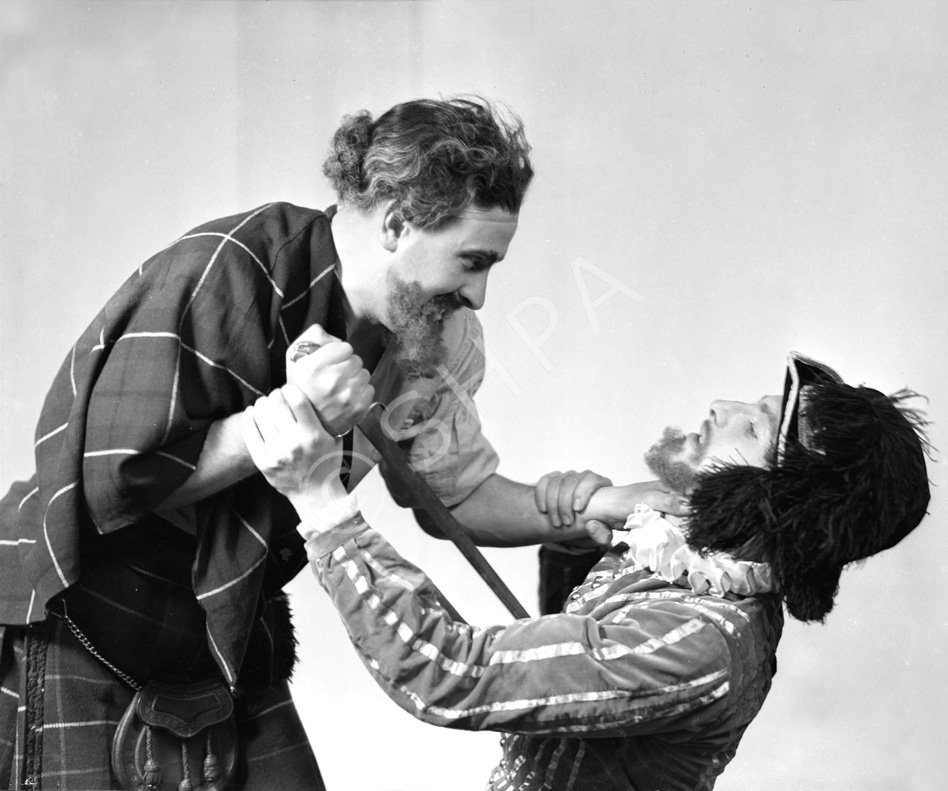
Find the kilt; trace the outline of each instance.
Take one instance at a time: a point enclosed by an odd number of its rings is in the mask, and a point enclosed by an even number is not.
[[[59,620],[54,618],[28,627],[0,627],[0,788],[67,789],[74,791],[105,791],[118,788],[110,763],[112,737],[135,692],[119,680],[98,660],[90,654]],[[287,682],[282,681],[262,690],[248,690],[235,700],[239,753],[237,771],[229,789],[261,791],[272,789],[325,790],[317,763],[292,700]]]

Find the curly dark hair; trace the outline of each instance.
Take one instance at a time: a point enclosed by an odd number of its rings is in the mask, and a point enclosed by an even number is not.
[[[375,121],[367,110],[346,116],[333,138],[331,149],[322,170],[331,181],[341,203],[367,210],[382,201],[396,200],[401,217],[419,228],[431,229],[456,216],[470,204],[485,208],[499,207],[511,213],[518,213],[533,174],[529,156],[530,151],[520,119],[508,111],[502,113],[496,105],[480,97],[445,100],[415,100],[396,105]]]

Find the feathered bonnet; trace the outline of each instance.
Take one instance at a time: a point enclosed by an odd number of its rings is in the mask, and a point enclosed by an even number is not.
[[[822,621],[833,605],[843,567],[895,545],[918,525],[927,511],[929,489],[925,458],[927,447],[922,416],[903,402],[918,395],[906,389],[889,397],[872,388],[847,386],[832,369],[796,353],[789,355],[774,463],[767,468],[724,465],[700,475],[692,496],[687,541],[699,551],[720,551],[756,560],[767,560],[784,595],[789,614],[802,621]]]

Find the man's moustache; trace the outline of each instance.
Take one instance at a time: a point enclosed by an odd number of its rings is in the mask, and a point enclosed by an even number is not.
[[[456,295],[442,295],[433,298],[423,305],[423,312],[428,315],[435,314],[439,314],[446,318],[464,305]]]

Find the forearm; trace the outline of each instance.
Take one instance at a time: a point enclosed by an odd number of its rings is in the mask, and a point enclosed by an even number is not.
[[[536,505],[533,486],[513,482],[495,473],[487,479],[464,500],[451,509],[452,515],[466,530],[475,542],[484,546],[508,547],[586,539],[587,534],[581,520],[575,521],[572,525],[555,528],[551,525],[548,515],[541,512]]]
[[[177,508],[191,504],[217,493],[257,471],[242,437],[240,427],[241,414],[235,414],[214,423],[210,427],[196,468],[182,486],[178,487],[162,504],[158,510]]]
[[[625,522],[628,516],[633,513],[635,506],[646,501],[641,495],[641,485],[634,484],[623,486],[609,486],[600,488],[593,493],[585,512],[589,518],[595,518],[613,527],[621,527]]]
[[[672,726],[680,718],[693,717],[727,688],[726,651],[714,628],[683,638],[690,645],[664,645],[663,634],[676,634],[691,617],[687,614],[651,614],[606,628],[588,615],[560,615],[539,619],[527,619],[485,629],[452,621],[439,603],[434,586],[421,570],[404,560],[377,532],[365,528],[334,530],[306,543],[315,573],[331,597],[361,658],[387,695],[412,715],[430,724],[474,730],[507,730],[528,733],[614,733],[618,727],[646,730]],[[680,665],[681,679],[669,688],[669,667]],[[692,659],[682,662],[681,650]]]

